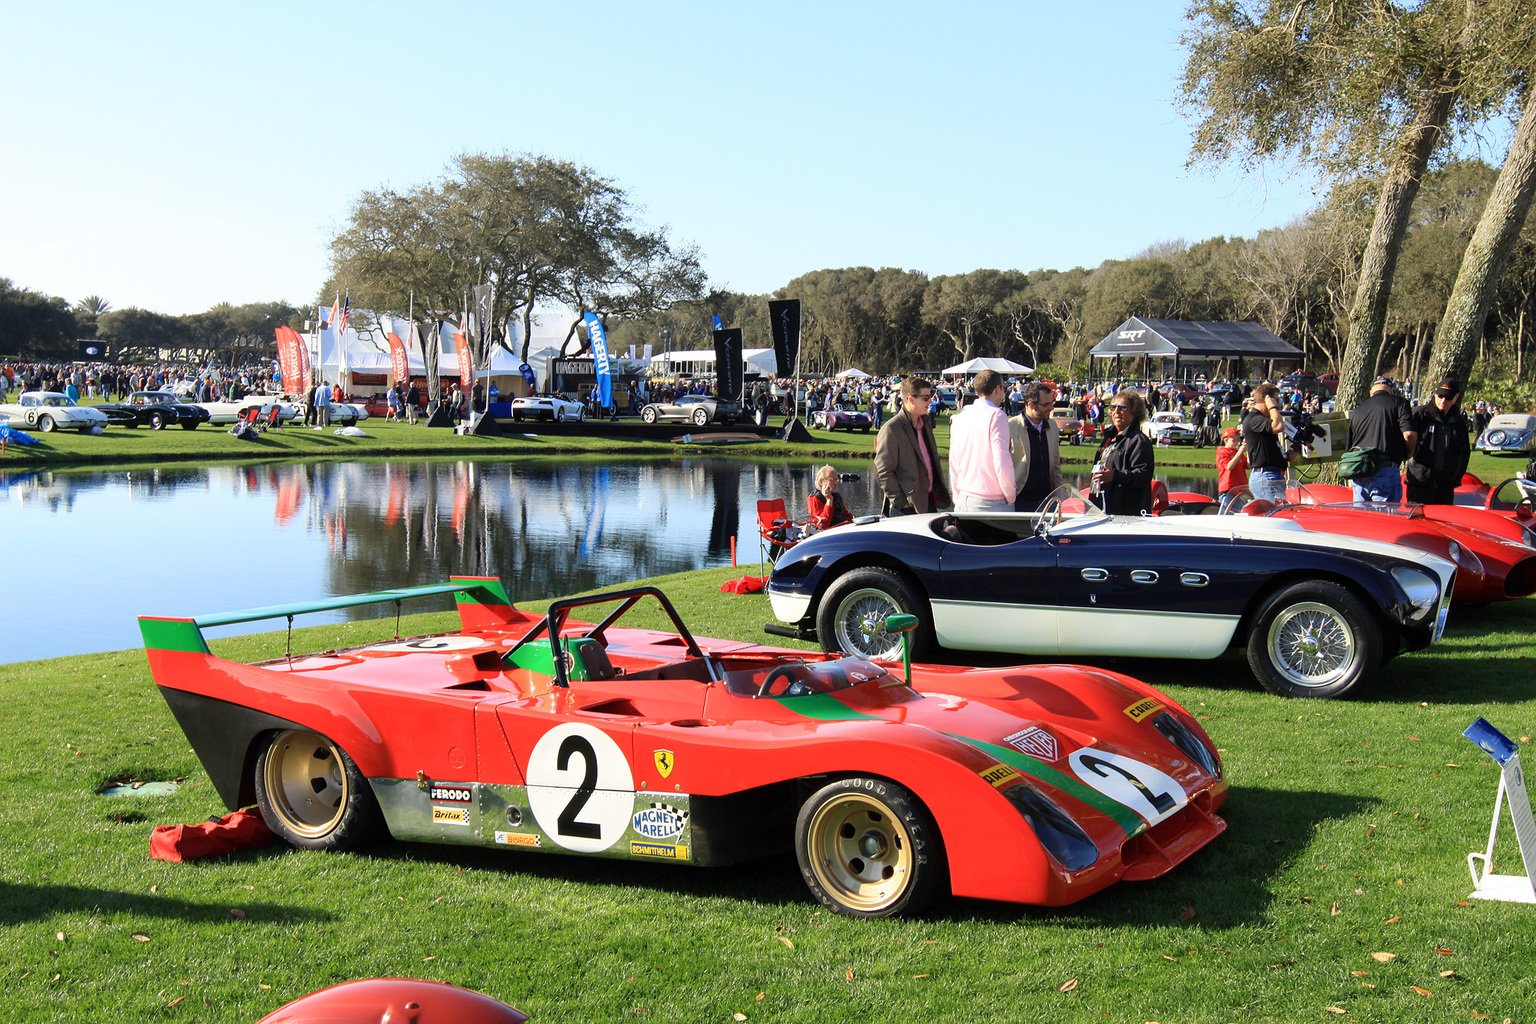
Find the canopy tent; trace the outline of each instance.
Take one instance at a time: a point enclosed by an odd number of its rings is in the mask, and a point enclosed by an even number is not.
[[[1180,360],[1255,359],[1265,361],[1302,359],[1304,353],[1257,322],[1196,322],[1133,317],[1112,332],[1090,351],[1090,356],[1097,358],[1141,357],[1154,358],[1174,358],[1176,371]]]
[[[854,378],[861,379],[870,378],[872,375],[856,367],[851,367],[836,374],[836,377],[845,379]]]
[[[708,373],[714,371],[715,351],[708,350],[668,351],[652,356],[651,365],[653,372],[670,372],[676,368],[683,368],[692,373]],[[776,375],[777,371],[774,349],[770,348],[743,349],[744,372],[766,375]]]
[[[1004,358],[996,357],[977,357],[942,370],[941,375],[975,374],[987,369],[1006,374],[1025,374],[1032,373],[1034,368],[1023,365]]]

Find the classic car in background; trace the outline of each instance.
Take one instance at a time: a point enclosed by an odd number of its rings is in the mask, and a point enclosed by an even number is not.
[[[864,626],[896,613],[914,614],[929,625],[915,634],[919,657],[936,643],[952,649],[1028,654],[1209,658],[1244,645],[1252,672],[1265,687],[1282,696],[1334,697],[1355,692],[1399,651],[1420,648],[1441,638],[1454,582],[1454,564],[1400,545],[1310,533],[1290,521],[1236,516],[1110,517],[1070,487],[1062,487],[1039,514],[1014,513],[913,515],[828,531],[801,542],[779,558],[767,587],[775,617],[793,626],[768,629],[819,641],[824,648],[884,659],[900,653],[893,638]]]
[[[1531,456],[1536,454],[1536,415],[1521,413],[1502,413],[1493,417],[1476,441],[1476,448],[1489,454],[1502,455],[1507,454]]]
[[[812,414],[812,423],[816,428],[832,431],[840,429],[851,431],[855,430],[870,431],[873,421],[872,416],[864,411],[832,409],[834,410],[815,410]]]
[[[511,415],[513,420],[520,421],[527,419],[561,422],[568,420],[584,421],[587,409],[583,403],[568,399],[558,394],[535,394],[514,399],[511,403]]]
[[[305,409],[304,398],[284,395],[269,395],[251,394],[237,401],[217,401],[194,404],[210,414],[210,425],[228,425],[245,416],[253,409],[260,410],[263,420],[269,416],[274,406],[279,407],[281,422],[285,424],[302,423]],[[351,426],[371,417],[364,403],[332,402],[330,420],[332,426]]]
[[[1143,431],[1160,444],[1195,444],[1199,435],[1197,427],[1178,412],[1167,411],[1154,413],[1143,425]]]
[[[1051,417],[1056,422],[1061,438],[1071,444],[1076,445],[1096,437],[1097,433],[1097,426],[1090,422],[1085,424],[1070,407],[1059,406],[1051,410]]]
[[[1536,546],[1536,483],[1519,477],[1508,479],[1493,487],[1483,484],[1475,475],[1468,473],[1463,476],[1463,484],[1455,490],[1456,502],[1450,505],[1435,504],[1419,506],[1426,518],[1440,522],[1460,524],[1488,532],[1519,543]],[[1288,501],[1304,504],[1350,504],[1355,499],[1350,487],[1314,483],[1289,487],[1286,493]]]
[[[737,864],[793,848],[810,892],[838,913],[871,918],[913,911],[939,894],[1056,906],[1074,902],[1117,882],[1162,876],[1220,834],[1227,784],[1216,748],[1197,721],[1167,695],[1118,672],[1064,665],[979,669],[893,664],[693,636],[662,593],[650,586],[552,602],[541,615],[519,611],[495,579],[459,577],[449,583],[222,615],[139,619],[152,675],[226,806],[258,805],[269,827],[295,847],[351,851],[383,838],[711,866]],[[245,666],[210,654],[202,628],[452,592],[462,629]],[[625,617],[636,604],[659,629],[631,626]],[[879,629],[910,629],[912,621],[886,619]],[[594,625],[574,615],[591,608]]]
[[[0,415],[7,416],[10,427],[23,430],[35,430],[46,433],[59,429],[73,429],[83,433],[109,425],[109,416],[91,406],[80,406],[72,399],[61,393],[41,391],[22,392],[14,403],[0,404]]]
[[[671,402],[655,402],[645,405],[641,410],[641,418],[648,425],[660,421],[681,421],[690,422],[697,426],[705,426],[712,422],[735,423],[742,413],[739,404],[717,400],[714,396],[700,395],[683,395]]]
[[[210,422],[210,412],[201,406],[182,402],[178,396],[169,391],[142,391],[132,393],[125,402],[106,404],[96,407],[109,416],[116,414],[125,418],[121,425],[130,427],[145,426],[158,430],[176,424],[187,430],[195,429],[201,424]]]

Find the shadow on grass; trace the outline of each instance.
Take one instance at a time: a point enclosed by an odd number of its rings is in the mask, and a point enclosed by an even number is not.
[[[76,886],[41,884],[34,885],[0,882],[0,925],[11,925],[48,918],[61,912],[81,912],[93,915],[112,913],[170,920],[192,924],[230,922],[235,902],[214,904],[194,903],[166,896]],[[312,922],[332,921],[334,916],[311,906],[245,901],[239,901],[238,906],[248,921],[261,922],[302,920]]]
[[[1377,798],[1347,794],[1234,787],[1222,812],[1229,825],[1227,833],[1161,878],[1144,882],[1122,882],[1067,907],[1045,908],[973,899],[941,898],[919,917],[931,921],[1042,924],[1071,928],[1182,927],[1218,929],[1261,923],[1277,899],[1276,882],[1304,855],[1319,821],[1357,816],[1381,805]],[[727,867],[697,868],[575,856],[519,854],[479,848],[391,842],[363,856],[499,874],[514,886],[518,878],[621,888],[667,898],[728,899],[786,913],[811,913],[822,908],[806,888],[794,855],[786,853]],[[1185,922],[1182,916],[1192,906],[1197,916]]]

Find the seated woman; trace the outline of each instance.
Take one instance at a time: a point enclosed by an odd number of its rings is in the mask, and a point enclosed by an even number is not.
[[[824,465],[818,470],[815,480],[815,490],[806,498],[810,517],[810,524],[818,530],[825,530],[851,522],[853,517],[846,507],[839,493],[839,474],[831,465]]]

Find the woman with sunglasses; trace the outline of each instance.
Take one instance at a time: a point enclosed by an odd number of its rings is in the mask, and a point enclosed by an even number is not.
[[[1141,429],[1147,407],[1142,395],[1127,387],[1116,394],[1109,403],[1110,426],[1106,428],[1096,464],[1095,479],[1104,511],[1112,515],[1140,515],[1150,513],[1152,483],[1155,467],[1153,442]]]

